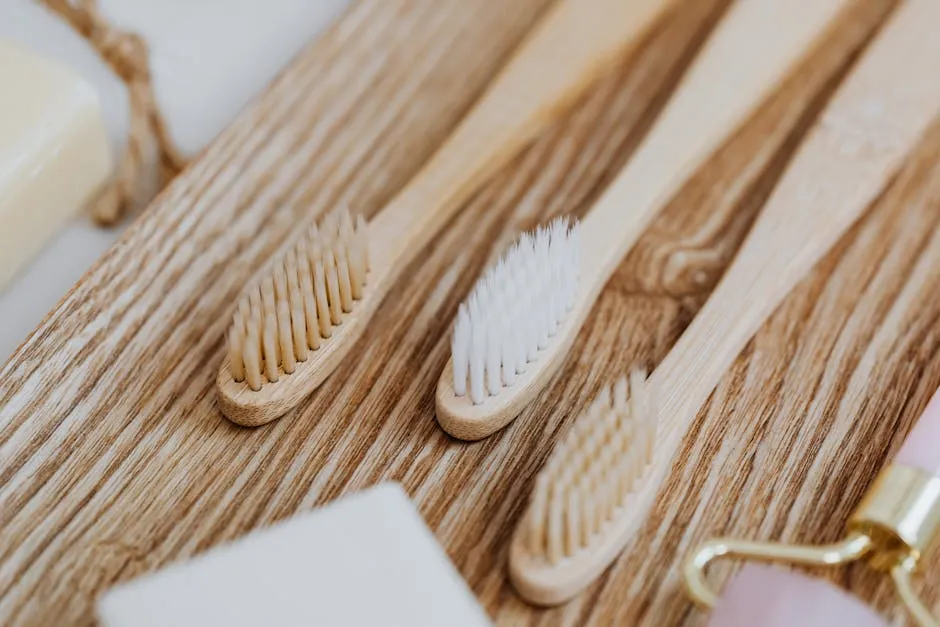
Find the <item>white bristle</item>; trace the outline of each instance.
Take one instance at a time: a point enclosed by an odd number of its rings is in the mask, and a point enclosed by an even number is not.
[[[230,372],[236,381],[245,381],[252,390],[259,390],[265,382],[276,382],[282,374],[289,375],[309,357],[309,351],[318,349],[323,339],[332,337],[334,326],[341,323],[344,313],[349,313],[362,296],[369,264],[366,222],[359,216],[354,224],[348,210],[343,209],[326,216],[319,228],[315,226],[276,263],[271,273],[246,292],[239,302],[229,335]]]
[[[525,372],[528,364],[538,359],[540,351],[546,349],[575,301],[579,282],[579,241],[577,224],[570,226],[566,219],[558,218],[547,227],[539,227],[534,234],[526,233],[477,281],[466,302],[459,309],[452,340],[454,389],[457,396],[469,395],[474,404],[482,404],[487,396],[495,396],[505,387],[513,385],[517,376]]]
[[[467,304],[461,304],[459,309],[452,342],[455,392],[458,396],[464,396],[466,392],[466,387],[469,365],[469,353],[471,333],[470,328],[470,319]]]
[[[555,564],[587,547],[620,512],[628,496],[635,491],[651,461],[656,430],[655,417],[650,411],[645,373],[635,370],[629,378],[623,377],[612,386],[604,389],[575,422],[568,433],[558,444],[537,479],[526,520],[526,545],[531,553]]]

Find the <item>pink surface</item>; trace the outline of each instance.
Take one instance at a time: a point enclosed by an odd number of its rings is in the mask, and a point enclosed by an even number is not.
[[[828,582],[799,573],[762,565],[746,564],[728,583],[708,623],[709,627],[887,627],[887,623],[860,600]]]
[[[895,460],[897,464],[917,467],[934,475],[940,476],[940,389],[938,389],[905,441]]]

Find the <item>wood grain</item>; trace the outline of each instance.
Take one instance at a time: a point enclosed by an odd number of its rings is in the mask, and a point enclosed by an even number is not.
[[[612,374],[637,364],[653,367],[677,338],[719,278],[814,115],[894,3],[889,0],[856,0],[854,8],[773,100],[703,167],[657,220],[611,279],[553,386],[509,428],[485,441],[469,445],[447,438],[433,420],[434,383],[447,358],[449,321],[479,272],[518,232],[556,213],[582,213],[628,157],[727,0],[687,0],[635,55],[604,80],[563,120],[486,187],[408,269],[345,364],[301,407],[274,424],[248,431],[221,418],[212,393],[230,313],[240,287],[299,232],[296,226],[342,201],[371,215],[404,184],[443,139],[544,8],[547,0],[363,0],[289,68],[162,196],[57,307],[0,372],[0,624],[90,624],[94,596],[109,586],[385,478],[399,479],[487,609],[500,624],[701,624],[678,587],[678,565],[694,542],[713,534],[820,541],[837,538],[843,522],[887,455],[896,449],[940,379],[940,130],[934,129],[891,190],[792,293],[728,372],[681,447],[685,466],[671,476],[646,527],[602,580],[566,607],[548,612],[531,609],[515,597],[505,575],[508,544],[535,473],[576,412]],[[858,568],[828,574],[888,612],[895,602],[886,582]]]

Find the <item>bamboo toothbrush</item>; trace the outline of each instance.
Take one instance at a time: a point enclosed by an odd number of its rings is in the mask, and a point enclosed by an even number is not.
[[[486,437],[509,423],[539,392],[559,368],[603,286],[654,216],[673,196],[683,183],[780,84],[795,64],[849,2],[845,0],[825,0],[818,2],[780,2],[776,0],[749,0],[734,5],[707,42],[636,154],[595,204],[578,229],[568,230],[562,222],[523,237],[476,285],[458,313],[452,344],[452,357],[442,372],[437,391],[437,420],[448,433],[460,439],[473,440]]]
[[[825,109],[784,174],[735,259],[701,311],[648,380],[633,376],[629,390],[620,391],[613,406],[625,415],[593,417],[589,410],[585,426],[578,421],[557,449],[562,461],[551,460],[537,480],[530,507],[517,528],[510,552],[510,575],[519,593],[533,603],[550,605],[566,601],[588,585],[611,563],[647,517],[659,489],[673,465],[676,452],[704,402],[745,345],[802,276],[834,245],[889,183],[934,117],[940,114],[940,82],[932,79],[940,73],[940,41],[933,32],[940,17],[940,4],[932,0],[909,0],[894,14]],[[635,444],[621,425],[646,425],[656,420],[653,450]],[[617,459],[611,452],[627,451],[633,463]],[[564,550],[560,555],[550,547],[561,542]]]
[[[429,162],[369,225],[340,213],[329,217],[275,264],[275,270],[245,294],[237,308],[229,335],[229,357],[223,361],[217,380],[221,411],[233,422],[247,426],[261,425],[279,417],[313,391],[334,369],[367,327],[370,319],[396,279],[436,233],[489,176],[511,159],[526,143],[617,59],[638,43],[675,0],[560,0],[536,27],[486,93]]]

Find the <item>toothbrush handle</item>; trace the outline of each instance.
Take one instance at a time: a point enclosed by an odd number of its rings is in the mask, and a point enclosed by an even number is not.
[[[582,238],[591,245],[584,258],[584,274],[593,279],[598,291],[659,210],[679,191],[680,187],[773,92],[849,3],[845,0],[822,0],[818,2],[779,2],[775,0],[748,0],[734,5],[710,37],[663,111],[649,135],[626,167],[597,203],[584,221]]]
[[[740,351],[798,281],[829,250],[884,189],[940,110],[940,82],[929,79],[940,72],[940,47],[932,30],[940,18],[940,4],[933,0],[911,0],[898,9],[816,123],[775,190],[728,271],[695,319],[651,377],[651,385],[662,395],[660,443],[670,457],[722,374],[729,368]]]
[[[371,229],[376,235],[374,254],[387,262],[391,272],[398,271],[409,262],[485,180],[501,168],[561,110],[577,97],[613,62],[636,43],[675,0],[560,0],[521,45],[519,51],[498,76],[482,98],[430,161],[373,222]]]

